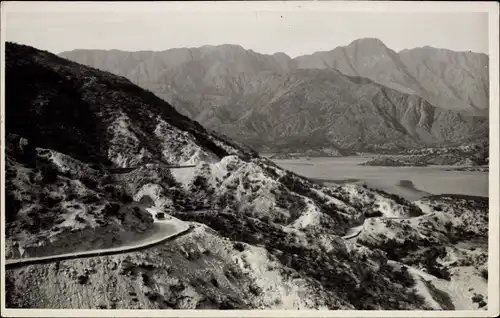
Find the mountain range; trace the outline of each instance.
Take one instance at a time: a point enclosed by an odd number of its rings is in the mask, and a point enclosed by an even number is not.
[[[6,268],[5,279],[6,308],[90,309],[345,309],[372,310],[488,309],[488,198],[442,195],[410,202],[395,195],[353,184],[323,186],[279,167],[251,150],[210,131],[175,110],[170,104],[125,78],[76,63],[28,46],[5,43],[5,258],[18,260],[107,248],[138,241],[156,228],[148,209],[156,209],[189,225],[190,230],[169,241],[126,252],[38,262]],[[186,165],[183,169],[162,168],[161,164]],[[350,83],[366,79],[345,78]],[[131,168],[117,174],[116,168]]]
[[[207,128],[217,131],[260,150],[264,149],[298,151],[313,148],[332,153],[344,153],[351,150],[369,150],[441,145],[487,138],[488,124],[488,56],[482,53],[460,52],[426,47],[396,52],[388,48],[379,39],[365,38],[327,52],[322,52],[291,58],[283,53],[265,55],[234,45],[204,46],[197,48],[180,48],[157,52],[151,51],[129,52],[114,50],[77,50],[60,53],[62,57],[123,76],[174,105],[178,111],[197,121]]]

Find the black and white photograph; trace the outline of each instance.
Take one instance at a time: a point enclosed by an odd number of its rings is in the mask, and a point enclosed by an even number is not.
[[[389,316],[400,310],[405,317],[446,316],[491,317],[499,314],[499,207],[498,2],[337,1],[173,2],[4,2],[2,8],[1,204],[2,208],[2,316],[178,316],[241,316],[259,312],[263,316]]]

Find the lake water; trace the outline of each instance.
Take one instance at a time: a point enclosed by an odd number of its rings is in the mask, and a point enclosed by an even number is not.
[[[472,195],[488,197],[488,172],[445,171],[452,166],[408,167],[390,167],[362,166],[358,164],[369,161],[371,157],[352,156],[354,157],[340,157],[312,158],[308,160],[305,158],[285,160],[272,160],[278,165],[286,169],[309,178],[335,181],[353,179],[348,182],[358,182],[367,184],[369,187],[382,189],[382,190],[400,195],[410,200],[416,200],[425,195],[432,194],[457,194]],[[403,180],[403,184],[399,183]]]

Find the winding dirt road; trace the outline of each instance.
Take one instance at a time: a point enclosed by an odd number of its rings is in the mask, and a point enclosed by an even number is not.
[[[82,251],[64,254],[54,255],[39,257],[15,259],[9,259],[5,260],[5,265],[6,269],[35,264],[48,263],[52,262],[78,258],[99,256],[126,253],[135,251],[151,247],[173,239],[185,234],[186,234],[193,229],[185,222],[173,217],[169,216],[164,220],[159,220],[155,218],[156,210],[151,208],[145,208],[153,215],[154,219],[154,227],[149,236],[130,244],[111,248],[86,251]]]
[[[143,165],[131,167],[121,168],[104,168],[104,170],[114,174],[121,174],[128,173],[139,168],[144,167],[156,167],[166,169],[179,169],[196,167],[196,165],[174,165],[154,164],[147,164]]]
[[[368,219],[373,219],[371,218],[365,218],[363,222],[363,224],[359,225],[348,230],[347,234],[342,237],[343,239],[348,240],[355,238],[361,234],[365,227],[365,224]],[[416,217],[374,217],[378,219],[389,220],[410,219],[415,218]]]
[[[152,214],[154,222],[153,229],[148,237],[140,239],[132,244],[127,244],[122,246],[104,249],[100,249],[87,251],[81,251],[63,254],[38,257],[14,259],[9,259],[5,260],[5,265],[6,269],[34,264],[46,263],[71,259],[115,254],[131,252],[139,250],[153,246],[175,238],[181,235],[188,233],[193,228],[186,223],[167,214],[166,220],[160,220],[155,217],[157,212],[161,212],[151,208],[146,208],[139,203],[135,202],[130,204],[145,209]],[[197,165],[177,165],[155,164],[145,164],[145,165],[123,168],[103,168],[108,172],[117,174],[130,172],[141,167],[156,167],[168,169],[178,169],[195,167]]]
[[[152,214],[154,221],[154,228],[150,235],[131,244],[111,248],[86,251],[80,251],[71,253],[38,257],[15,259],[9,259],[5,260],[5,265],[6,269],[36,264],[40,264],[79,258],[100,256],[126,253],[140,250],[160,244],[186,234],[192,230],[192,226],[174,217],[167,215],[165,220],[160,220],[155,217],[156,213],[161,212],[151,208],[146,208],[147,211]],[[362,224],[352,228],[341,238],[348,240],[355,238],[361,234],[365,227],[366,220],[370,218],[365,218]],[[412,217],[383,217],[380,219],[409,219]],[[188,211],[192,213],[205,213],[213,209],[206,209],[208,210]]]

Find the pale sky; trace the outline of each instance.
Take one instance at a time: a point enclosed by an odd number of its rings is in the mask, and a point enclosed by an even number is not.
[[[367,37],[379,38],[390,48],[397,51],[407,48],[429,46],[460,51],[468,51],[488,53],[488,14],[483,12],[474,13],[445,11],[441,12],[389,12],[385,10],[357,12],[347,11],[294,9],[270,10],[260,7],[225,10],[199,10],[201,3],[192,3],[190,9],[179,10],[163,5],[160,10],[161,1],[138,9],[124,9],[124,3],[108,4],[97,9],[96,4],[91,7],[80,7],[66,3],[66,8],[54,1],[51,7],[38,7],[26,1],[23,7],[7,6],[5,29],[6,40],[28,45],[56,53],[76,49],[115,49],[132,51],[149,50],[163,50],[180,47],[196,47],[204,45],[237,44],[261,53],[283,52],[293,57],[318,51],[331,50],[338,46],[347,45],[355,39]],[[184,7],[188,7],[190,3],[183,3]],[[365,8],[372,2],[365,2]],[[448,3],[455,6],[454,2]]]

